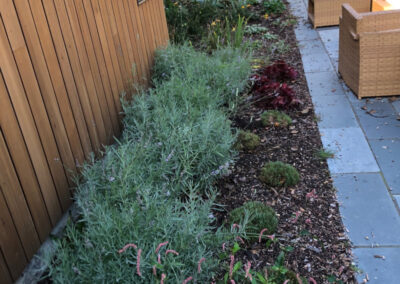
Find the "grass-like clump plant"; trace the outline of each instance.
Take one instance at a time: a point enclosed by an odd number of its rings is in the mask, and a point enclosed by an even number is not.
[[[253,150],[259,146],[260,144],[260,137],[256,134],[249,131],[245,131],[241,130],[238,135],[235,147],[240,150]]]
[[[321,160],[326,160],[330,158],[334,158],[335,155],[334,154],[332,151],[324,149],[319,149],[321,150],[318,150],[315,154],[316,157]]]
[[[270,111],[265,111],[261,116],[261,121],[264,126],[270,126],[281,127],[285,128],[292,124],[292,120],[289,115],[288,115],[283,112],[276,110],[268,110]]]
[[[262,230],[266,229],[266,235],[271,235],[275,232],[277,227],[278,221],[275,211],[270,207],[258,201],[251,201],[246,203],[242,206],[237,208],[231,211],[229,215],[229,220],[230,224],[240,224],[243,226],[246,233],[246,238],[252,241],[258,240]],[[267,236],[261,234],[263,239]]]
[[[268,185],[276,187],[288,187],[296,185],[299,182],[300,176],[297,170],[293,166],[278,161],[276,162],[269,162],[261,169],[260,180]]]
[[[235,152],[232,148],[235,140],[227,113],[234,111],[238,96],[245,86],[251,69],[248,58],[239,51],[232,49],[221,49],[210,57],[187,46],[171,46],[164,50],[158,51],[155,62],[153,88],[135,95],[130,103],[124,101],[124,132],[117,144],[106,148],[103,158],[86,165],[76,189],[75,202],[81,215],[77,222],[68,224],[63,238],[57,241],[55,254],[47,258],[49,276],[54,283],[159,283],[162,279],[168,283],[181,283],[190,276],[196,283],[208,283],[217,272],[219,263],[217,253],[222,243],[233,243],[234,235],[229,231],[211,226],[214,219],[211,213],[216,195],[212,185],[220,172],[227,168]]]

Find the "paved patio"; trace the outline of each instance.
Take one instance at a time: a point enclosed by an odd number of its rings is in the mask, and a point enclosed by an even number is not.
[[[367,99],[359,100],[345,85],[337,74],[339,32],[338,27],[321,28],[313,31],[307,19],[306,0],[289,0],[291,11],[298,19],[298,25],[295,32],[298,40],[311,95],[319,121],[319,127],[324,147],[335,153],[335,158],[327,161],[336,187],[343,221],[348,231],[348,235],[353,244],[356,264],[363,272],[358,278],[359,282],[363,281],[368,273],[369,283],[400,283],[400,136],[400,100],[380,99]]]

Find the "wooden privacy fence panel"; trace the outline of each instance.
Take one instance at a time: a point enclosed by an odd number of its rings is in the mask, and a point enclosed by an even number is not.
[[[167,45],[168,33],[162,0],[148,0],[138,5],[135,0],[0,0],[0,197],[0,282],[9,283],[17,279],[28,262],[71,203],[71,178],[91,152],[98,152],[102,146],[111,143],[121,130],[120,119],[121,108],[120,95],[123,90],[131,91],[134,82],[146,85],[149,77],[155,48]]]

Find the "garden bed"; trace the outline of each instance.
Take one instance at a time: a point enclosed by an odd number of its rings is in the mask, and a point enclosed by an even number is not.
[[[64,237],[56,241],[56,254],[46,257],[50,282],[61,283],[115,282],[130,283],[234,283],[292,284],[297,283],[352,283],[354,278],[350,246],[345,234],[326,160],[331,154],[323,151],[317,124],[293,30],[294,20],[279,0],[265,1],[268,7],[256,3],[239,6],[236,14],[224,20],[212,18],[200,40],[191,44],[207,52],[199,52],[189,45],[173,46],[157,52],[153,74],[153,88],[139,93],[124,105],[124,132],[118,143],[106,149],[103,158],[85,166],[74,197],[80,214],[78,221],[67,226]],[[279,122],[261,118],[265,110],[279,109],[290,116]],[[187,12],[178,1],[167,4],[167,15]],[[201,10],[204,4],[210,12],[210,2],[190,2],[184,4]],[[269,181],[268,171],[277,167],[283,175]],[[258,209],[257,224],[250,224],[249,211]],[[247,204],[246,210],[231,212],[248,201],[260,201]],[[253,76],[250,67],[249,48],[253,50]],[[186,26],[178,21],[174,35]],[[270,168],[261,169],[267,162],[284,162],[269,164]],[[263,171],[263,181],[277,186],[266,185],[259,180]],[[252,15],[246,26],[245,14]],[[277,16],[267,10],[278,11]],[[283,115],[272,111],[271,115]]]
[[[229,175],[218,181],[220,196],[216,202],[225,206],[226,212],[215,212],[220,222],[227,221],[229,211],[240,206],[247,201],[261,201],[275,209],[279,217],[278,229],[275,236],[279,241],[266,247],[265,243],[246,243],[238,253],[238,259],[245,263],[250,260],[253,269],[258,270],[273,265],[283,248],[290,248],[286,254],[285,265],[290,269],[307,278],[311,277],[319,283],[338,282],[350,283],[354,281],[354,268],[352,264],[351,248],[345,233],[339,210],[335,192],[325,158],[317,125],[317,118],[314,112],[304,73],[300,54],[297,46],[292,24],[282,28],[273,23],[279,18],[270,17],[251,23],[267,27],[270,32],[276,35],[288,45],[288,51],[280,54],[269,54],[264,47],[255,52],[256,57],[263,58],[270,55],[272,60],[282,59],[295,68],[299,74],[298,78],[290,83],[302,103],[301,108],[285,110],[292,119],[292,124],[288,127],[263,126],[260,117],[264,110],[253,106],[243,109],[233,120],[236,127],[253,132],[261,138],[261,143],[255,150],[240,151],[239,158],[231,170]],[[299,171],[301,178],[297,185],[287,188],[270,187],[262,183],[259,178],[261,168],[267,161],[281,161],[292,165]],[[280,22],[290,21],[291,17],[287,11],[279,17]],[[256,35],[247,40],[259,39],[261,35]]]

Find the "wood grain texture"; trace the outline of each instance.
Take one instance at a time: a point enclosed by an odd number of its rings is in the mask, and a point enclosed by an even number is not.
[[[93,153],[97,155],[120,134],[122,113],[121,94],[125,92],[130,96],[134,95],[135,83],[148,87],[155,48],[164,47],[168,42],[168,36],[163,0],[148,0],[139,5],[136,0],[0,0],[0,197],[0,283],[11,283],[17,279],[42,242],[46,240],[50,231],[71,204],[72,198],[73,175],[79,173],[82,163]]]

